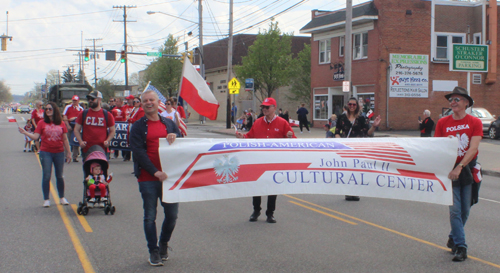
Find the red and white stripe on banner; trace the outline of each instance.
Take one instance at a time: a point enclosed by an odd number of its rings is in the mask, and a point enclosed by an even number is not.
[[[279,194],[317,194],[350,195],[417,201],[448,205],[452,204],[451,182],[447,177],[457,157],[458,140],[448,138],[424,138],[316,139],[186,139],[177,139],[171,146],[165,141],[160,141],[160,157],[163,169],[168,175],[168,179],[164,181],[163,198],[165,202],[181,202],[211,200]]]

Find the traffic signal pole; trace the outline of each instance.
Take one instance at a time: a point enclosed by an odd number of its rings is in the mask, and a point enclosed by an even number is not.
[[[123,50],[125,51],[125,54],[127,54],[127,36],[126,23],[129,22],[138,22],[135,20],[131,21],[127,21],[127,16],[126,12],[127,8],[136,8],[136,6],[113,6],[113,8],[122,8],[124,13],[123,14],[123,21],[115,21],[114,19],[114,22],[123,22],[124,24],[124,46]],[[125,90],[128,90],[128,58],[125,58],[125,63],[124,61],[125,69]]]
[[[232,77],[232,68],[233,46],[233,0],[230,0],[229,22],[229,27],[228,48],[228,78],[226,84],[227,84],[227,88],[226,93],[227,91],[226,116],[226,129],[232,128],[231,127],[231,118],[230,120],[231,102],[229,88],[229,82],[231,81]]]

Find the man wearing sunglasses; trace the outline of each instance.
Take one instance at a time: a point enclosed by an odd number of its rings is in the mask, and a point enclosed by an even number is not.
[[[115,123],[113,115],[109,112],[104,110],[101,108],[102,98],[102,92],[95,90],[87,95],[87,99],[89,103],[89,108],[77,116],[74,133],[82,149],[83,157],[84,159],[89,148],[95,145],[100,145],[105,151],[109,145],[115,134]],[[107,114],[107,119],[105,118],[104,114]],[[81,134],[80,132],[83,127],[83,131]],[[83,115],[86,115],[84,120]]]
[[[453,205],[449,207],[451,230],[447,244],[454,255],[453,261],[464,261],[467,257],[467,245],[465,241],[465,236],[464,227],[468,218],[470,211],[474,179],[471,171],[476,165],[478,153],[478,147],[483,135],[481,120],[473,116],[466,113],[466,108],[471,107],[474,103],[473,99],[469,96],[467,90],[461,87],[455,87],[452,93],[445,95],[453,112],[453,114],[440,119],[437,124],[434,137],[454,137],[458,138],[458,154],[455,165],[447,177],[452,181],[453,201]]]
[[[236,135],[237,138],[296,138],[292,129],[287,121],[275,114],[277,105],[274,98],[267,98],[260,104],[264,116],[256,120],[248,133],[244,134],[237,132]],[[276,223],[276,220],[274,216],[274,212],[276,204],[277,195],[269,195],[268,200],[266,214],[268,223]],[[260,215],[261,207],[261,196],[254,196],[253,201],[254,211],[250,217],[249,221],[254,222],[257,220]]]

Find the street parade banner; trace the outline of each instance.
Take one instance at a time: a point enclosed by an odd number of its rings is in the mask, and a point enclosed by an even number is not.
[[[347,139],[201,139],[178,138],[172,145],[168,145],[167,141],[162,139],[159,148],[162,169],[169,176],[163,185],[163,200],[168,203],[213,200],[244,197],[286,194],[316,194],[349,195],[418,201],[452,206],[452,189],[451,182],[447,177],[454,165],[457,155],[458,142],[456,138],[369,138]]]
[[[129,129],[129,123],[125,122],[121,122],[115,121],[115,135],[113,139],[111,140],[110,147],[108,147],[112,150],[117,150],[132,151],[129,147],[128,139]],[[79,146],[79,144],[75,136],[73,131],[71,131],[71,136],[69,139],[69,144],[72,146]],[[74,123],[70,123],[73,129],[74,127]]]

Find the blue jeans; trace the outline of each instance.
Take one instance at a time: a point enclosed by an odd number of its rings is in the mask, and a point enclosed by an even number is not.
[[[65,159],[64,152],[57,153],[53,153],[42,151],[40,151],[39,156],[43,174],[42,177],[42,189],[44,201],[49,199],[50,184],[50,180],[52,172],[52,165],[54,165],[56,180],[57,187],[59,198],[64,198],[64,187],[63,170]]]
[[[471,194],[472,184],[465,186],[452,187],[453,191],[453,205],[449,207],[450,217],[451,231],[449,237],[453,239],[454,242],[457,247],[467,247],[465,240],[465,234],[464,227],[468,218],[471,206]]]
[[[162,200],[162,182],[156,181],[146,181],[144,182],[138,182],[143,201],[144,217],[144,230],[149,252],[159,248],[158,243],[157,233],[155,219],[156,221],[158,199]],[[178,213],[178,203],[165,203],[161,202],[165,215],[161,230],[160,238],[159,242],[165,243],[169,242],[173,231],[175,227]]]

